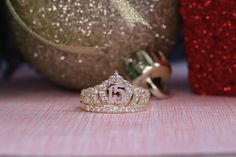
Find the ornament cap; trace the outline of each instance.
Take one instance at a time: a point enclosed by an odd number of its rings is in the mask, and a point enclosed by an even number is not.
[[[133,56],[126,61],[126,68],[128,73],[134,84],[140,86],[148,88],[153,95],[157,98],[162,99],[167,97],[169,93],[165,91],[164,86],[170,77],[171,73],[171,67],[164,55],[160,52],[156,53],[149,52],[142,50],[138,52]]]

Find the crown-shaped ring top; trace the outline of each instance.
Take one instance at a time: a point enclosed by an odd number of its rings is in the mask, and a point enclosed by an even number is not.
[[[146,110],[147,108],[148,103],[150,95],[149,91],[145,89],[138,87],[134,86],[126,80],[116,71],[109,79],[94,87],[82,90],[81,95],[81,108],[87,111],[93,112],[114,113],[136,112]]]

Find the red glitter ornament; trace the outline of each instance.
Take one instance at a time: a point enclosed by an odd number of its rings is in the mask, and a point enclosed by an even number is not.
[[[236,8],[236,0],[180,0],[181,8],[181,13],[184,21],[185,33],[185,42],[190,73],[189,74],[190,78],[191,86],[194,92],[198,94],[209,95],[223,95],[236,96]]]

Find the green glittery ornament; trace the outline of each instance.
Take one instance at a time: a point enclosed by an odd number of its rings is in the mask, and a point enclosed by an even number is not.
[[[177,1],[169,0],[150,0],[146,1],[132,0],[73,0],[69,1],[59,0],[43,0],[39,1],[31,0],[6,0],[8,5],[9,11],[12,16],[13,29],[15,32],[18,45],[26,59],[39,71],[55,82],[69,88],[81,89],[98,84],[109,77],[115,70],[119,70],[122,75],[126,74],[123,64],[123,60],[129,57],[134,53],[141,49],[148,47],[162,52],[167,54],[175,44],[178,31],[178,18]]]

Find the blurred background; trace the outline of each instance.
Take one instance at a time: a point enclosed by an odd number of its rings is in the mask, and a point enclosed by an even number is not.
[[[182,62],[183,67],[186,76],[188,70],[188,82],[194,93],[202,95],[226,95],[235,96],[236,90],[235,76],[236,70],[235,42],[236,38],[235,1],[198,1],[200,2],[166,0],[158,1],[153,0],[149,2],[145,1],[120,0],[102,1],[94,1],[95,5],[90,5],[90,1],[84,0],[79,1],[80,5],[71,2],[63,1],[38,1],[28,0],[24,1],[2,0],[0,6],[0,80],[9,81],[16,72],[21,73],[21,66],[28,67],[29,71],[35,71],[42,76],[63,87],[71,89],[83,89],[98,84],[109,77],[116,69],[124,76],[130,77],[130,73],[134,72],[138,76],[143,75],[143,68],[137,69],[142,59],[138,58],[136,63],[127,68],[124,63],[143,50],[145,54],[154,58],[151,54],[157,55],[164,54],[172,64],[173,70],[176,66],[176,62]],[[131,21],[128,16],[132,17],[131,13],[135,15]],[[186,59],[189,63],[187,69]],[[150,66],[147,61],[145,66]]]

